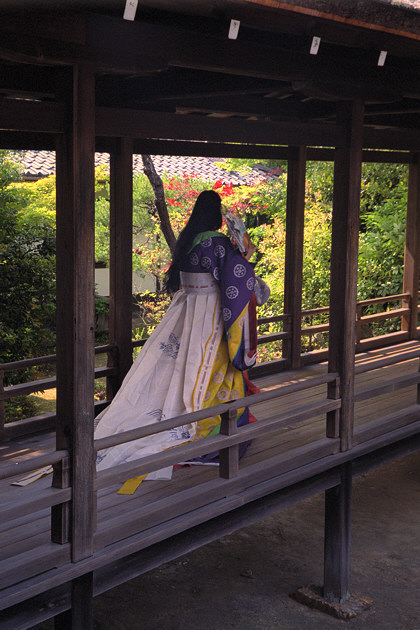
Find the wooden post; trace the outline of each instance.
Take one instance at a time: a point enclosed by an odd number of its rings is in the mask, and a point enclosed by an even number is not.
[[[54,619],[54,630],[90,630],[93,626],[93,573],[91,572],[72,580],[71,598],[72,608],[58,615]]]
[[[416,404],[420,404],[420,382],[418,385],[417,383],[416,400]],[[420,373],[420,358],[419,361],[419,365],[418,370]]]
[[[57,144],[57,449],[69,448],[71,456],[72,493],[71,514],[72,561],[76,562],[91,555],[93,551],[93,533],[95,518],[94,487],[95,467],[93,441],[94,421],[94,219],[94,148],[95,138],[94,115],[95,108],[93,71],[87,64],[73,67],[71,108],[70,127],[65,135],[59,138]]]
[[[3,398],[4,392],[4,371],[0,369],[0,440],[3,440],[4,436],[5,414],[5,402]]]
[[[335,439],[339,437],[340,425],[340,409],[335,409],[335,410],[327,412],[326,435],[327,437]],[[333,381],[328,383],[327,388],[327,398],[334,400],[338,400],[340,397],[340,380],[341,379],[337,378]]]
[[[220,450],[219,459],[220,461],[219,474],[221,478],[230,479],[237,475],[239,468],[239,446],[238,444]],[[238,411],[234,409],[223,413],[221,416],[221,420],[220,435],[233,435],[238,433],[237,420]]]
[[[354,408],[354,371],[358,248],[363,121],[363,104],[359,100],[339,104],[338,121],[346,128],[346,145],[336,150],[335,160],[331,261],[330,312],[329,356],[328,371],[339,373],[341,402],[339,432],[342,452],[352,447]],[[325,493],[324,590],[324,597],[332,601],[344,601],[349,596],[350,566],[351,489],[352,484],[351,463],[342,467],[341,484]],[[327,419],[327,432],[334,430],[334,418]]]
[[[330,601],[342,602],[349,598],[351,543],[351,502],[352,480],[352,465],[350,461],[342,466],[341,475],[341,484],[326,491],[325,496],[325,511],[328,516],[325,521],[324,578],[324,598]]]
[[[334,191],[333,204],[331,261],[329,346],[329,372],[338,372],[340,378],[340,386],[342,403],[340,417],[341,450],[351,449],[353,425],[354,370],[356,311],[358,246],[359,230],[361,169],[363,118],[363,104],[357,100],[340,104],[339,121],[345,126],[347,133],[346,147],[335,149]]]
[[[70,540],[70,502],[52,506],[51,517],[51,537],[52,541],[62,545]],[[53,472],[52,487],[59,488],[66,488],[71,485],[70,474],[70,458],[66,457],[53,466]]]
[[[119,138],[115,149],[110,156],[110,308],[109,321],[110,343],[116,345],[116,351],[111,357],[110,363],[114,366],[114,360],[118,365],[118,375],[108,378],[107,397],[112,398],[118,390],[132,363],[132,233],[133,211],[133,170],[132,159],[133,155],[132,140],[127,138]]]
[[[403,301],[402,307],[410,306],[410,313],[402,317],[401,326],[401,330],[409,332],[409,339],[416,339],[418,336],[417,328],[418,316],[418,305],[420,257],[420,155],[415,153],[414,158],[409,167],[407,211],[404,262],[403,293],[409,293],[410,297],[408,301]]]
[[[284,347],[284,356],[290,363],[290,368],[298,368],[301,364],[302,291],[304,220],[305,196],[306,155],[306,147],[289,147],[287,187],[286,232],[285,260],[284,297],[284,313],[289,314],[290,318],[285,325],[285,330],[291,333],[291,338],[286,341]]]
[[[356,352],[359,352],[360,348],[360,344],[362,336],[362,324],[363,306],[357,303],[356,308],[356,331],[355,346]]]

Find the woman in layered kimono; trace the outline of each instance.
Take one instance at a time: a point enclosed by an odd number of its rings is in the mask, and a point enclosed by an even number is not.
[[[215,191],[204,191],[198,197],[190,218],[177,241],[172,263],[167,274],[166,289],[173,297],[169,309],[139,354],[111,405],[100,414],[95,434],[96,438],[124,431],[246,396],[250,385],[245,373],[256,361],[255,277],[253,267],[248,261],[255,248],[243,255],[236,250],[229,239],[218,231],[222,224],[221,199]],[[220,415],[101,451],[98,455],[97,470],[102,469],[217,433],[220,427]],[[147,479],[170,478],[173,467],[148,475]],[[246,408],[238,411],[238,425],[248,424],[250,411]],[[211,460],[211,455],[200,460],[204,462]]]

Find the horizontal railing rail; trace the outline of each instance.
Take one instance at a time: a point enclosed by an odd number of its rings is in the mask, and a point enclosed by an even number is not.
[[[401,293],[358,301],[356,305],[356,347],[357,351],[371,347],[377,347],[385,344],[389,335],[390,341],[397,334],[399,335],[398,340],[401,341],[408,338],[408,332],[403,331],[393,332],[382,335],[374,335],[362,339],[362,329],[363,325],[400,318],[410,313],[411,309],[411,297],[409,293]],[[316,324],[312,324],[313,318],[322,315],[329,314],[329,307],[324,307],[305,310],[301,313],[302,320],[307,319],[311,320],[310,326],[301,326],[301,337],[307,336],[310,337],[319,333],[329,333],[329,323],[327,322]],[[402,303],[401,307],[394,308],[382,312],[363,315],[363,309],[368,307],[398,301]],[[310,354],[314,350],[310,350],[305,354]]]
[[[363,300],[357,302],[358,305],[363,307],[372,305],[405,299],[410,299],[410,293],[399,293],[401,294],[396,294]]]
[[[34,357],[28,358],[6,363],[0,363],[0,371],[11,371],[20,369],[24,369],[30,367],[35,367],[41,365],[55,363],[56,361],[56,354],[51,354],[53,355],[49,355],[38,357]],[[95,346],[95,354],[99,354],[104,353],[111,351],[116,347],[112,344],[106,344],[108,345]]]
[[[0,392],[0,400],[6,400],[14,397],[55,388],[57,383],[56,376],[45,379],[41,379],[25,383],[8,386],[5,387],[3,392]],[[95,379],[108,376],[115,375],[117,374],[117,368],[105,367],[99,367],[94,370]]]
[[[368,440],[391,430],[395,430],[418,421],[420,417],[420,372],[418,366],[416,371],[398,376],[393,376],[372,384],[363,385],[364,379],[356,388],[354,396],[354,403],[360,403],[379,396],[392,394],[400,390],[416,386],[414,403],[411,397],[406,401],[410,404],[389,413],[387,409],[379,414],[377,418],[356,428],[353,438],[355,444],[359,443],[364,440]],[[394,353],[390,356],[383,357],[374,361],[363,361],[355,366],[356,376],[365,374],[372,371],[389,367],[409,361],[417,360],[417,367],[420,356],[420,349],[419,348],[401,353]],[[394,374],[393,369],[388,374]]]
[[[356,347],[357,351],[383,346],[390,342],[395,343],[408,339],[408,331],[399,331],[361,339],[362,325],[375,323],[407,316],[410,311],[410,296],[407,292],[360,301],[357,303],[356,316]],[[56,387],[56,376],[8,386],[4,386],[4,377],[7,372],[55,363],[57,355],[47,355],[41,357],[37,357],[0,364],[0,426],[5,425],[4,402],[18,396],[31,394]],[[6,424],[6,433],[13,435],[23,435],[26,430],[44,430],[47,426],[52,428],[57,414],[53,412],[39,416],[11,422]],[[324,348],[315,349],[311,348],[311,339],[315,335],[329,332],[329,322],[321,322],[301,327],[301,337],[309,337],[310,349],[302,355],[304,363],[323,360],[327,357],[328,350]],[[278,331],[264,333],[259,335],[257,343],[266,345],[275,342],[285,342],[293,337],[291,332],[287,329]],[[289,313],[259,318],[257,322],[259,326],[276,323],[281,323],[288,327],[292,319]],[[367,307],[401,300],[401,306],[384,312],[362,315],[363,309]],[[301,314],[303,320],[329,314],[329,306],[303,310]],[[116,375],[119,369],[113,363],[113,367],[99,367],[95,369],[95,379],[106,378]],[[116,347],[113,343],[95,347],[95,354],[112,353]],[[143,346],[148,339],[144,338],[131,341],[133,349]],[[273,366],[279,365],[278,369],[284,369],[287,365],[287,360],[283,359],[273,361]],[[97,411],[105,406],[109,401],[96,401],[95,407]],[[270,365],[269,362],[261,365]]]
[[[69,456],[69,452],[66,450],[57,450],[35,456],[28,459],[17,461],[0,466],[0,480],[10,478],[18,475],[22,475],[47,466],[53,465],[59,462],[64,458]]]
[[[290,314],[279,314],[281,315],[270,316],[258,318],[258,325],[262,325],[268,323],[275,323],[283,321],[289,321],[291,318]]]
[[[420,348],[417,348],[401,353],[389,356],[382,357],[376,360],[370,360],[365,362],[357,363],[355,366],[355,375],[371,371],[377,369],[406,361],[420,357]]]
[[[415,385],[420,384],[420,372],[415,373],[410,375],[406,375],[389,379],[379,384],[373,385],[356,392],[354,398],[354,402],[361,402],[381,395],[386,394]]]
[[[4,377],[7,372],[19,370],[56,363],[56,354],[40,356],[0,364],[0,429],[2,428],[6,439],[16,437],[37,431],[44,431],[54,427],[57,413],[51,412],[5,423],[5,412],[4,405],[5,401],[21,396],[56,388],[57,384],[56,376],[44,378],[8,386],[4,386]],[[95,367],[94,374],[94,379],[107,378],[118,374],[117,366],[109,367]],[[115,344],[106,344],[95,347],[95,355],[110,353],[115,350]],[[110,402],[105,400],[94,401],[95,415]]]
[[[277,387],[265,392],[252,395],[226,403],[222,403],[212,407],[174,417],[157,423],[140,427],[106,437],[95,440],[95,450],[99,450],[131,441],[181,426],[187,424],[195,422],[224,413],[230,410],[236,410],[245,406],[249,406],[315,387],[335,381],[338,377],[338,373],[330,373],[299,382]]]
[[[134,476],[141,475],[204,455],[208,453],[228,448],[256,438],[262,435],[266,436],[278,430],[281,425],[291,426],[312,417],[330,412],[340,408],[342,400],[326,399],[294,410],[292,419],[289,412],[275,417],[262,420],[239,428],[238,433],[230,435],[219,434],[183,445],[152,455],[148,455],[128,463],[116,466],[98,473],[97,485],[98,489],[107,486],[123,475],[129,475]]]
[[[287,422],[289,426],[318,415],[325,414],[340,408],[342,401],[338,398],[326,398],[318,402],[295,409],[292,416],[287,412],[241,427],[231,434],[221,432],[217,435],[208,437],[151,455],[98,472],[97,487],[102,489],[121,475],[140,475],[211,452],[226,449],[255,438],[263,434],[266,435],[278,430],[279,426]],[[225,416],[245,406],[251,406],[325,384],[336,382],[338,378],[338,373],[330,373],[295,383],[277,387],[271,390],[205,409],[174,417],[158,423],[148,425],[95,440],[94,447],[98,451],[142,438],[220,414]],[[232,416],[236,426],[236,412]]]
[[[211,451],[223,449],[274,431],[284,422],[289,426],[309,417],[336,410],[341,407],[341,399],[328,398],[294,410],[292,419],[289,412],[242,427],[233,435],[218,435],[153,455],[148,455],[128,464],[123,464],[98,474],[98,487],[105,487],[110,480],[114,480],[122,474],[133,475],[145,474],[154,470],[199,456]],[[207,409],[172,418],[156,424],[137,428],[115,435],[95,440],[95,449],[100,450],[138,439],[190,423],[199,421],[207,417],[234,411],[244,406],[250,407],[256,404],[322,385],[337,382],[338,373],[328,373],[321,376],[309,379],[305,381],[277,387],[271,390]],[[359,401],[385,393],[420,383],[420,372],[386,380],[356,394],[355,400]],[[386,357],[356,366],[356,373],[360,374],[373,370],[393,365],[420,357],[420,349],[414,349],[409,351]]]

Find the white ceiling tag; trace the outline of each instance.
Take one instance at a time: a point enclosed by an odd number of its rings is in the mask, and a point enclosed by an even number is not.
[[[232,19],[230,23],[230,26],[228,36],[229,39],[237,39],[239,31],[240,25],[240,21]]]
[[[384,66],[387,55],[387,51],[382,50],[379,55],[377,65],[380,66]]]
[[[138,0],[126,0],[125,11],[124,9],[123,19],[133,21],[135,18],[135,16],[138,4]]]
[[[321,39],[320,37],[314,36],[312,40],[310,51],[310,54],[313,55],[317,55],[319,50]]]

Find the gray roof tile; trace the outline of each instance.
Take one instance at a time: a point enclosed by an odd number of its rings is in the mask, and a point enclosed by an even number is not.
[[[222,162],[224,158],[164,156],[157,155],[152,156],[156,170],[161,177],[164,173],[170,176],[182,175],[184,174],[191,175],[195,174],[199,177],[213,182],[220,179],[225,183],[231,183],[235,185],[250,185],[264,179],[276,176],[266,172],[268,168],[256,165],[249,173],[229,172],[218,167],[215,162]],[[21,156],[24,177],[41,178],[53,174],[55,170],[55,153],[50,151],[25,151]],[[109,168],[109,155],[105,153],[95,153],[95,166],[103,165]],[[143,163],[140,155],[134,155],[133,161],[134,173],[143,173]]]

